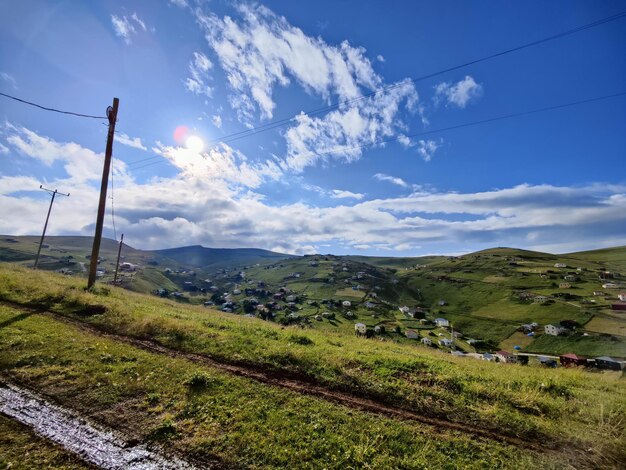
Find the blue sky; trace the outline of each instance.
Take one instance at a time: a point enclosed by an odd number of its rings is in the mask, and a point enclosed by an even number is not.
[[[193,244],[218,247],[257,247],[293,253],[321,252],[413,256],[435,253],[460,253],[495,246],[511,246],[557,252],[626,244],[626,96],[418,137],[412,135],[509,114],[626,91],[626,18],[480,63],[418,81],[410,80],[593,22],[626,10],[625,2],[479,2],[271,1],[262,3],[194,0],[62,2],[33,0],[0,4],[0,91],[47,106],[101,116],[115,95],[120,101],[113,167],[113,199],[109,203],[104,233],[110,238],[123,232],[128,243],[139,248],[160,248]],[[93,235],[107,120],[77,118],[43,111],[1,97],[0,112],[0,233],[39,234],[49,201],[39,184],[72,193],[56,202],[48,233]],[[287,117],[292,119],[272,129],[249,131]],[[302,114],[341,102],[340,106],[316,115]],[[115,208],[115,234],[110,206]]]

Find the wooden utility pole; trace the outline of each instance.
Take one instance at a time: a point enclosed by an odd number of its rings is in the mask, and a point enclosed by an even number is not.
[[[109,123],[108,133],[103,171],[100,195],[95,232],[91,257],[87,289],[91,289],[95,283],[98,261],[105,213],[107,189],[111,162],[114,137],[115,127],[117,117],[119,102],[119,98],[113,98],[113,107],[108,107],[106,112]]]
[[[37,268],[40,255],[49,219],[51,211],[56,194],[58,194],[69,197],[71,195],[68,193],[66,194],[58,192],[57,188],[53,191],[49,189],[45,188],[40,184],[40,189],[44,190],[51,194],[51,199],[49,208],[43,230],[39,245],[37,254],[34,266],[35,270]]]
[[[116,263],[116,267],[114,277],[113,284],[115,285],[117,282],[121,253],[123,242],[124,235],[122,234],[121,233],[121,237],[118,250],[118,254]]]

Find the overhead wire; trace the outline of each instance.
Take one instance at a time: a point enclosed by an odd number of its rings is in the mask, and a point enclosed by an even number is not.
[[[370,147],[394,142],[404,138],[411,138],[420,137],[442,132],[484,124],[497,121],[519,117],[554,110],[615,98],[626,95],[626,91],[565,103],[518,112],[506,114],[494,117],[431,130],[382,139],[373,142],[369,142],[349,147],[342,147],[321,152],[311,152],[303,157],[322,156]],[[167,162],[170,160],[159,160],[159,161],[133,168],[135,170]]]
[[[108,119],[104,116],[100,116],[90,115],[57,109],[48,107],[32,102],[23,99],[4,93],[0,92],[0,96],[2,96],[25,104],[36,107],[43,110],[53,112],[80,117],[96,119]]]
[[[354,98],[342,101],[293,116],[281,119],[240,131],[209,141],[208,145],[216,144],[220,142],[229,143],[248,137],[257,133],[264,132],[286,125],[300,115],[311,117],[328,112],[346,105],[350,105],[370,97],[404,86],[409,82],[415,83],[447,73],[499,57],[561,38],[589,29],[626,17],[626,11],[618,13],[550,36],[501,51],[451,67],[421,76],[400,81],[358,96]],[[160,158],[160,156],[153,156],[144,159],[129,163],[129,166]]]

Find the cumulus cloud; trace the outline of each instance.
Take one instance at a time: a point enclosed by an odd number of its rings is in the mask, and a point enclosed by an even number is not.
[[[374,70],[364,48],[356,47],[345,41],[337,45],[328,44],[322,38],[309,36],[264,6],[238,5],[238,18],[224,17],[196,10],[196,16],[205,33],[209,45],[215,54],[232,90],[228,100],[240,121],[250,128],[257,115],[264,119],[272,118],[275,108],[274,89],[296,83],[307,92],[328,102],[337,101],[342,104],[323,117],[300,114],[294,120],[294,124],[284,134],[287,150],[283,168],[299,173],[308,166],[334,158],[349,162],[360,158],[364,146],[376,145],[381,139],[395,135],[398,129],[406,127],[400,117],[402,110],[415,113],[418,96],[413,83],[409,80],[404,80],[366,97],[362,96],[385,85],[383,79]]]
[[[402,179],[398,177],[395,177],[381,173],[376,174],[372,177],[380,181],[384,181],[389,182],[398,186],[404,187],[408,187],[409,185]]]
[[[138,28],[146,33],[147,29],[145,22],[135,13],[134,13],[128,17],[124,15],[124,16],[111,15],[111,20],[114,31],[117,36],[122,38],[126,44],[132,44],[132,37],[138,33]]]
[[[468,75],[462,80],[456,83],[446,82],[441,82],[435,86],[435,103],[445,102],[446,105],[451,104],[460,108],[465,108],[469,102],[477,99],[482,96],[483,90],[482,86],[475,81],[474,78]]]
[[[418,146],[417,151],[420,156],[426,161],[430,161],[434,155],[437,150],[439,149],[443,142],[443,138],[439,141],[429,140],[418,140]]]
[[[355,193],[350,191],[344,190],[333,189],[332,191],[331,189],[331,197],[337,199],[343,199],[343,198],[360,200],[364,198],[365,196],[364,194],[360,193]]]
[[[213,66],[213,65],[206,55],[200,52],[194,52],[193,57],[189,64],[189,69],[190,77],[187,78],[184,83],[187,90],[198,95],[204,95],[208,97],[212,97],[212,87],[208,86],[206,83],[210,77],[208,72]]]
[[[211,120],[214,126],[218,128],[221,128],[222,126],[222,119],[220,115],[213,115],[211,118]]]
[[[142,143],[141,138],[137,137],[133,138],[129,137],[126,133],[115,133],[115,141],[127,146],[145,151],[147,151],[147,147]]]
[[[550,246],[553,251],[626,244],[626,186],[597,184],[578,187],[524,184],[508,188],[472,193],[454,193],[423,189],[405,196],[364,201],[353,193],[336,189],[329,192],[341,198],[341,205],[318,207],[303,203],[269,204],[256,190],[279,173],[279,169],[263,162],[253,162],[224,144],[203,155],[190,153],[188,149],[160,146],[160,152],[179,170],[174,176],[138,182],[128,175],[122,162],[116,162],[116,218],[130,244],[142,248],[159,248],[201,243],[208,246],[225,247],[251,246],[292,253],[328,250],[325,244],[340,244],[348,251],[358,249],[418,254],[416,250],[458,252],[459,247],[505,245],[524,247]],[[102,155],[74,143],[58,142],[19,126],[10,126],[7,131],[9,144],[17,149],[16,158],[33,158],[50,165],[61,161],[66,175],[46,182],[51,185],[71,189],[72,197],[63,201],[64,210],[56,213],[49,234],[91,235],[98,198],[99,175],[86,173],[83,165],[101,168]],[[47,201],[24,192],[24,188],[38,188],[39,181],[33,177],[2,175],[0,179],[0,233],[30,234],[39,232]],[[394,182],[388,175],[378,174],[377,179]]]

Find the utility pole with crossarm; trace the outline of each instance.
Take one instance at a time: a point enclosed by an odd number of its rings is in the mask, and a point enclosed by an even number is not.
[[[51,194],[51,199],[47,215],[42,234],[39,245],[38,250],[35,261],[34,268],[36,269],[38,265],[40,254],[42,247],[51,211],[56,195],[58,194],[69,197],[71,194],[60,193],[56,188],[54,191],[43,187],[44,186],[40,185],[40,189],[44,190]]]

